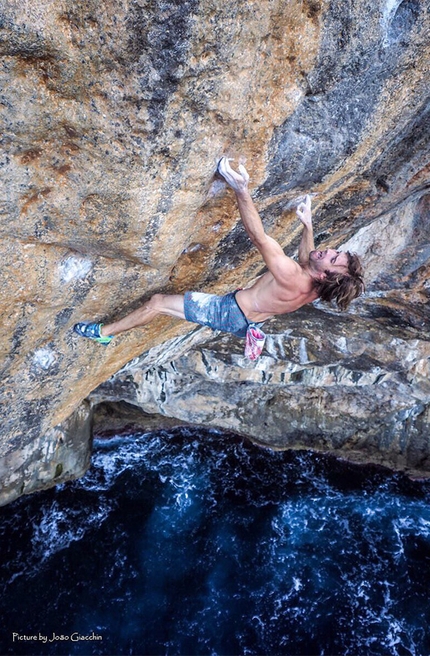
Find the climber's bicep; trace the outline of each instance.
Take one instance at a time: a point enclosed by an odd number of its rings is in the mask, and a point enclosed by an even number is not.
[[[269,270],[277,281],[281,284],[287,284],[291,283],[292,278],[303,271],[298,263],[286,255],[278,242],[266,234],[259,244],[255,244],[260,252]]]

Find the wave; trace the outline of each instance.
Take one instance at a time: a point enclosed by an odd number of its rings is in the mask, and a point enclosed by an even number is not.
[[[30,614],[35,624],[57,631],[103,632],[103,645],[93,644],[91,653],[172,654],[206,653],[275,654],[421,654],[430,652],[428,588],[430,581],[430,485],[373,467],[367,469],[306,452],[274,452],[219,430],[181,429],[96,440],[91,469],[82,479],[16,502],[0,511],[0,532],[3,548],[0,576],[6,592],[0,604],[6,625]],[[69,647],[55,643],[42,653],[71,653]],[[6,640],[1,653],[33,653],[18,650]]]

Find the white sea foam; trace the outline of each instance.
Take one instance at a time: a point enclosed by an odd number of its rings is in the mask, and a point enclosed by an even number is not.
[[[129,470],[125,495],[142,495],[141,512],[128,561],[125,534],[114,535],[104,547],[117,565],[114,579],[109,579],[116,602],[126,603],[131,623],[142,619],[142,632],[149,612],[154,624],[158,610],[171,603],[177,613],[172,623],[177,637],[169,636],[163,653],[179,653],[188,636],[195,636],[195,653],[224,653],[227,649],[221,637],[229,630],[241,654],[262,652],[265,647],[288,653],[296,635],[303,652],[303,640],[320,641],[319,654],[332,653],[324,642],[327,627],[334,632],[344,655],[362,653],[412,654],[422,656],[418,645],[424,645],[423,622],[407,613],[402,591],[410,590],[408,545],[416,546],[415,537],[430,538],[430,510],[425,500],[397,496],[389,486],[372,490],[344,490],[345,478],[338,489],[308,455],[296,457],[292,466],[270,452],[264,460],[253,460],[257,453],[240,443],[219,442],[218,438],[207,448],[211,435],[198,440],[191,430],[179,441],[166,431],[153,435],[97,441],[91,472],[71,486],[83,497],[88,490],[88,504],[45,502],[38,521],[34,520],[31,560],[16,556],[27,576],[33,561],[46,565],[47,559],[77,542],[85,542],[119,502],[121,484],[112,490],[112,502],[105,493]],[[196,590],[182,585],[195,576]],[[181,606],[169,591],[171,586],[183,601]],[[417,605],[417,595],[410,602]],[[130,591],[136,581],[136,591]]]
[[[44,562],[55,553],[68,547],[73,542],[81,540],[89,530],[100,525],[107,517],[110,511],[110,504],[105,502],[88,514],[85,509],[75,510],[68,508],[62,508],[56,500],[50,505],[44,507],[41,520],[34,524],[34,529],[32,540],[33,554],[39,562]]]

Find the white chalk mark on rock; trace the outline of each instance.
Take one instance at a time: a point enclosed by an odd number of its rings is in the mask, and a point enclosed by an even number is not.
[[[59,266],[61,278],[65,283],[75,279],[82,279],[86,277],[91,270],[93,265],[92,260],[76,256],[69,256],[61,262]]]
[[[44,370],[49,370],[55,362],[56,358],[55,353],[51,349],[47,348],[41,348],[34,352],[33,359],[33,363],[35,366]]]

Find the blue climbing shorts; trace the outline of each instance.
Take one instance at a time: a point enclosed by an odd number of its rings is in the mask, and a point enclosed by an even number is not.
[[[184,296],[184,310],[186,320],[224,332],[231,333],[239,337],[245,337],[250,323],[239,306],[235,298],[235,291],[222,296],[197,292],[186,292]],[[251,325],[260,327],[264,323],[259,323]]]

